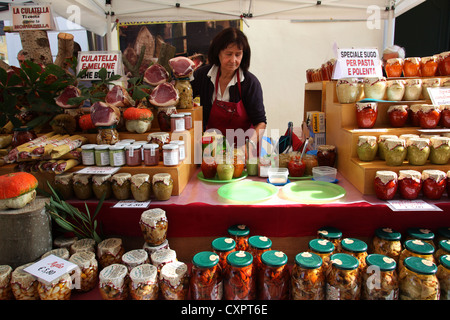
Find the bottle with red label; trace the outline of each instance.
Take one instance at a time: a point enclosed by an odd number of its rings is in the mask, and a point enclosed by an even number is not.
[[[398,177],[396,172],[390,171],[377,171],[375,177],[374,181],[374,185],[375,193],[378,198],[382,200],[389,200],[393,199],[396,194],[398,187]]]

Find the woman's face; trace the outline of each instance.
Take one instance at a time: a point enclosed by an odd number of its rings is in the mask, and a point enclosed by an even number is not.
[[[221,66],[222,73],[223,72],[233,72],[239,68],[243,55],[243,50],[242,50],[235,44],[230,44],[229,46],[219,52],[219,59]]]

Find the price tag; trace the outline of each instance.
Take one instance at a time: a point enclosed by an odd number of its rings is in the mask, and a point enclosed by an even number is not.
[[[338,49],[338,57],[332,78],[337,79],[353,77],[355,78],[378,77],[383,77],[381,63],[379,57],[377,48],[362,48],[356,49],[352,48],[350,49]]]
[[[31,274],[44,282],[51,283],[59,278],[63,275],[70,272],[79,267],[73,263],[63,259],[52,254],[48,256],[31,265],[23,270]]]
[[[427,89],[430,96],[431,102],[432,100],[433,105],[449,105],[450,103],[450,87],[429,87]]]
[[[127,200],[123,200],[118,202],[112,207],[115,208],[144,208],[142,209],[148,208],[149,204],[150,206],[151,201],[143,201]]]
[[[394,211],[443,211],[440,208],[432,204],[430,204],[422,200],[391,200],[389,201],[388,202],[388,206]]]
[[[83,174],[105,174],[103,175],[111,174],[111,175],[116,173],[116,172],[120,170],[120,167],[104,167],[88,166],[76,172],[76,173]]]

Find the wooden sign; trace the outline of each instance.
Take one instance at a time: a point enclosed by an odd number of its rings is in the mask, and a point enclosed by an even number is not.
[[[10,5],[10,10],[12,13],[12,31],[37,30],[51,30],[53,27],[51,11],[50,6],[22,6]]]

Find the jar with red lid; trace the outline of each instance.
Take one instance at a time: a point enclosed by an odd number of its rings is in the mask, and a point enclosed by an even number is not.
[[[191,271],[190,284],[191,299],[195,300],[221,300],[223,295],[222,274],[219,264],[219,257],[216,253],[208,251],[203,251],[194,255],[192,262],[193,263]]]
[[[287,265],[288,259],[286,254],[281,251],[275,250],[270,250],[265,252],[261,256],[261,267],[258,273],[257,279],[258,299],[263,300],[288,300],[289,298],[290,273]]]
[[[333,145],[321,145],[317,147],[317,158],[318,166],[327,166],[334,167],[336,158],[336,147]]]
[[[387,77],[401,77],[403,69],[404,60],[401,58],[393,58],[387,60],[384,68],[385,68],[386,73]]]
[[[388,111],[389,122],[392,127],[404,127],[408,119],[408,106],[406,105],[393,105],[389,107],[387,113]]]
[[[450,75],[450,51],[448,51],[439,54],[438,65],[439,74],[442,76],[445,76]]]
[[[12,137],[11,147],[14,148],[25,143],[30,141],[36,139],[37,137],[36,133],[29,127],[21,126],[23,127],[14,128],[13,131],[13,139]]]
[[[400,170],[398,180],[398,189],[400,194],[402,198],[410,200],[416,199],[420,193],[422,188],[422,182],[421,178],[422,174],[420,172],[413,170]]]
[[[375,193],[378,199],[385,200],[389,200],[393,199],[396,194],[398,186],[398,180],[397,173],[390,171],[377,171],[375,177],[374,181],[374,185]]]
[[[404,59],[403,71],[403,75],[406,77],[416,77],[420,76],[420,62],[421,58],[419,57],[410,57]]]
[[[420,72],[422,77],[432,77],[436,75],[438,67],[438,61],[436,56],[431,56],[427,57],[422,57],[420,63]]]
[[[357,123],[359,128],[372,128],[375,124],[377,118],[378,112],[377,107],[377,103],[371,102],[357,102],[356,105],[356,115]]]
[[[408,101],[412,101],[419,100],[422,93],[422,80],[420,79],[406,79],[405,82],[405,90],[403,100]]]
[[[443,193],[446,189],[447,185],[447,176],[445,172],[438,170],[427,169],[422,171],[422,178],[423,184],[422,189],[423,195],[427,198],[436,200],[441,198]]]
[[[441,112],[440,125],[445,128],[450,128],[450,105],[441,105],[440,108]]]

